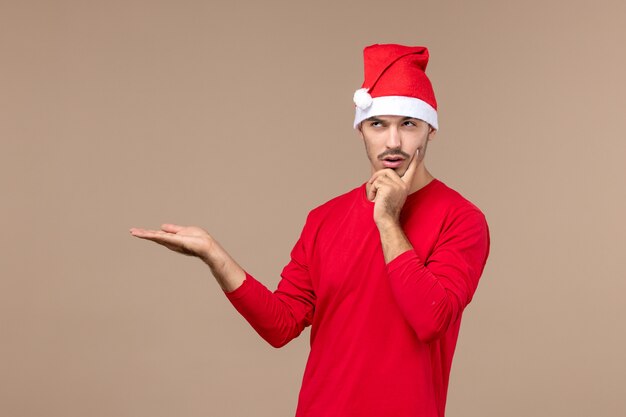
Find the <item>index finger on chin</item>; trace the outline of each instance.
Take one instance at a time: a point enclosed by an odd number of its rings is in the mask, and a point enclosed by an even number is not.
[[[401,177],[402,181],[410,187],[412,180],[417,168],[418,162],[419,148],[414,155],[408,166],[406,171],[405,172]]]

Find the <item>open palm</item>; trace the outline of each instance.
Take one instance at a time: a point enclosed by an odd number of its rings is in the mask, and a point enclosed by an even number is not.
[[[161,224],[161,230],[148,230],[140,228],[131,228],[130,233],[134,236],[144,239],[150,240],[162,245],[173,251],[190,256],[196,256],[204,260],[206,256],[210,251],[212,242],[211,237],[206,230],[193,226],[183,226],[171,224]]]

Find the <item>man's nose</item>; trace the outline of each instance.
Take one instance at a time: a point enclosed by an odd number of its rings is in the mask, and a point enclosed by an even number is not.
[[[400,136],[398,129],[396,126],[390,126],[388,130],[387,142],[386,144],[387,148],[393,149],[401,147],[401,143]]]

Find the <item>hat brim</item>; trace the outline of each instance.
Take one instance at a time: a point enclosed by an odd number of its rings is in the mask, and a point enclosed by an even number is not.
[[[360,123],[364,120],[374,116],[393,115],[417,118],[430,124],[434,129],[438,130],[438,125],[437,112],[431,105],[420,99],[412,97],[400,96],[382,96],[373,98],[371,105],[364,109],[357,106],[355,108],[355,117],[353,127],[356,129]]]

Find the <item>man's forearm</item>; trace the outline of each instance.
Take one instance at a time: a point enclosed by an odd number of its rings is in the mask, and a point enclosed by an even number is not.
[[[219,244],[217,241],[213,241],[213,244],[210,253],[202,257],[202,259],[210,268],[219,285],[225,292],[229,292],[233,291],[242,285],[246,277],[245,271],[237,263]]]
[[[381,242],[385,260],[387,264],[401,254],[413,248],[401,227],[397,221],[391,220],[377,223],[377,226],[380,234]]]

